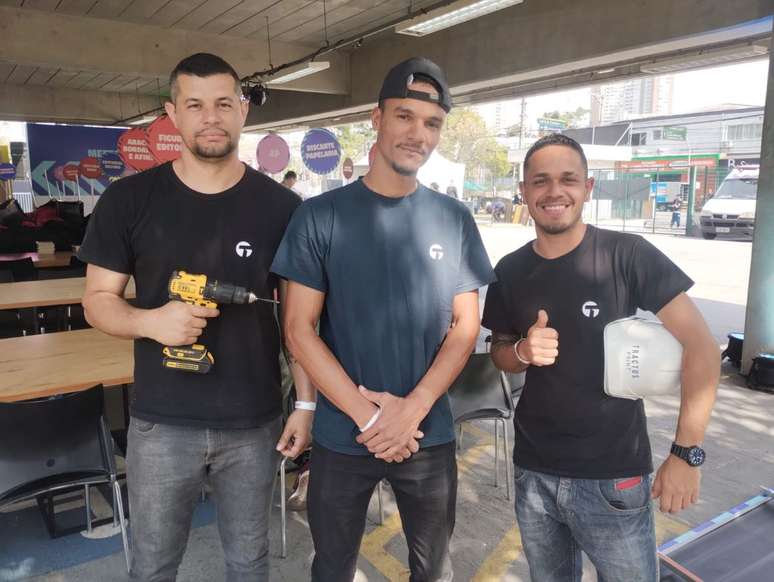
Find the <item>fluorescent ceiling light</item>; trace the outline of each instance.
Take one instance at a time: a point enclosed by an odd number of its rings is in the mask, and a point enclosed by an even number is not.
[[[127,123],[130,125],[143,125],[151,123],[157,119],[158,115],[149,115],[147,116],[143,116],[132,120]],[[161,115],[161,113],[158,114]]]
[[[269,85],[278,84],[283,84],[289,82],[326,70],[330,68],[330,62],[326,61],[312,61],[289,67],[280,71],[275,75],[269,78],[264,82]]]
[[[443,7],[430,11],[426,14],[417,17],[400,24],[394,28],[397,33],[414,36],[424,36],[430,34],[514,5],[521,4],[524,0],[459,0]]]
[[[714,50],[707,50],[697,54],[665,59],[654,63],[639,66],[642,73],[656,74],[663,74],[692,69],[715,66],[737,62],[741,60],[765,57],[768,52],[767,46],[752,44],[753,45],[740,46]]]

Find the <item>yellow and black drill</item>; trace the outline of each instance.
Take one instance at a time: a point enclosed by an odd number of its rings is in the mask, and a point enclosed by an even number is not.
[[[196,305],[209,308],[217,308],[219,304],[247,304],[259,301],[257,296],[243,287],[208,279],[207,275],[197,274],[190,274],[184,271],[174,271],[170,277],[168,289],[170,299],[178,300],[191,305]],[[163,366],[167,368],[204,374],[209,372],[214,364],[214,357],[203,344],[194,344],[187,346],[164,346],[163,351]]]

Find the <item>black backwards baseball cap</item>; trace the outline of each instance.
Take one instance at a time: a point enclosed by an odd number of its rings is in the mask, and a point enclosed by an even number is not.
[[[451,99],[447,82],[444,74],[440,67],[430,60],[423,57],[413,57],[393,67],[385,77],[379,96],[380,105],[385,99],[396,98],[410,98],[437,104],[448,113],[451,108]],[[438,96],[420,91],[411,90],[408,86],[415,82],[426,82],[434,86],[438,92]]]

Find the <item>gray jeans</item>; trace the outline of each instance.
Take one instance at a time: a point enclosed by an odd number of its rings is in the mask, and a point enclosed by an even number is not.
[[[275,448],[281,429],[280,418],[256,429],[207,429],[157,424],[132,417],[128,435],[127,468],[132,549],[131,579],[146,582],[174,581],[186,547],[194,508],[200,494],[206,474],[212,489],[217,511],[218,528],[225,557],[228,582],[268,581],[268,528],[272,489],[279,456]]]

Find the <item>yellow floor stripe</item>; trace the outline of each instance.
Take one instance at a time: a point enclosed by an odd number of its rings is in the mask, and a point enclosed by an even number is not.
[[[396,558],[387,551],[386,547],[393,537],[401,533],[402,529],[399,513],[396,511],[387,517],[383,525],[377,527],[364,536],[359,553],[372,564],[374,568],[391,581],[405,581],[409,579],[409,570]],[[462,457],[458,459],[458,472],[463,473],[471,472],[473,464],[494,444],[493,434],[488,434],[472,425],[467,425],[465,431],[466,435],[476,437],[477,444],[469,448]],[[484,442],[479,441],[484,438]]]
[[[518,558],[522,550],[521,538],[517,527],[515,526],[508,531],[495,549],[485,560],[478,571],[473,578],[471,582],[492,582],[502,580],[510,564]]]
[[[400,533],[402,527],[399,513],[396,511],[385,519],[384,523],[364,536],[359,553],[364,557],[382,574],[389,580],[394,581],[409,580],[409,571],[399,560],[387,552],[386,547],[392,538]]]

